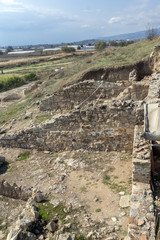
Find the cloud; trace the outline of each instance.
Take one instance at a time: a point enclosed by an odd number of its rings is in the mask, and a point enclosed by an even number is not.
[[[23,12],[24,9],[22,8],[0,8],[0,12],[3,13],[19,13]]]
[[[113,24],[121,21],[123,19],[120,17],[114,17],[110,18],[108,22],[109,24]]]
[[[90,26],[86,24],[85,24],[80,26],[83,28],[88,28]]]
[[[0,4],[1,3],[4,5],[23,5],[21,4],[23,3],[12,0],[0,0]]]

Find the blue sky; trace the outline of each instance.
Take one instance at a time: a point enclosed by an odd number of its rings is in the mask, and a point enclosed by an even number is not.
[[[145,30],[148,24],[153,27],[160,27],[160,0],[78,0],[0,0],[0,46],[15,45],[37,44],[44,43],[52,43],[71,42],[81,40],[114,35],[138,31]]]

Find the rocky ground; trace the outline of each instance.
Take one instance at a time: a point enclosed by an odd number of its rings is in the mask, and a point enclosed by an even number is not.
[[[1,166],[1,171],[0,180],[5,179],[10,183],[38,189],[42,191],[45,195],[47,200],[54,206],[61,204],[67,209],[67,223],[72,223],[69,226],[69,232],[78,233],[98,239],[106,239],[106,236],[110,237],[117,236],[110,239],[124,239],[127,233],[128,211],[129,205],[127,201],[131,190],[131,156],[126,153],[110,152],[89,152],[81,151],[57,153],[41,152],[18,149],[8,149],[0,148],[0,154],[6,158],[8,165]],[[0,217],[1,229],[1,234],[6,234],[5,227],[7,222],[7,228],[12,225],[26,203],[11,199],[0,197],[1,205]]]

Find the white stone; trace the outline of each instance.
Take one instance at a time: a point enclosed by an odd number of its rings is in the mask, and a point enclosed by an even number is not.
[[[116,222],[118,220],[114,217],[111,218],[113,222]]]
[[[124,192],[119,192],[119,195],[122,196],[126,193]]]
[[[121,208],[128,208],[130,205],[130,195],[124,195],[126,196],[121,196],[119,204]]]
[[[121,212],[119,216],[122,217],[126,215],[126,213],[125,212]]]

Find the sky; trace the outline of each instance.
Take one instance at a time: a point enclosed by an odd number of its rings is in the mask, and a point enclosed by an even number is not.
[[[52,44],[65,42],[71,42],[108,36],[139,31],[146,30],[148,26],[155,27],[160,27],[160,0],[0,0],[0,46],[16,46],[34,44]]]

